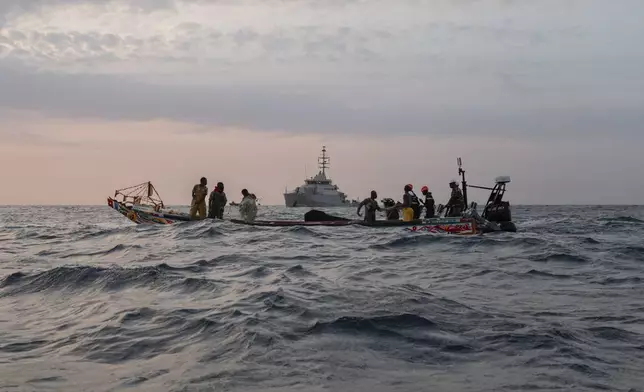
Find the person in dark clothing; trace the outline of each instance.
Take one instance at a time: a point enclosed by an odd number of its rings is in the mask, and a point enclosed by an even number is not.
[[[397,207],[396,204],[393,199],[389,198],[386,198],[382,200],[383,206],[385,207],[386,215],[386,219],[389,220],[400,220],[400,215]]]
[[[428,191],[428,187],[424,185],[421,189],[421,193],[425,196],[424,205],[426,211],[425,218],[429,219],[430,218],[434,218],[435,216],[435,202],[433,198],[432,193]]]
[[[358,206],[357,215],[361,216],[360,212],[363,206],[365,207],[365,214],[364,221],[369,222],[374,222],[376,219],[376,211],[382,211],[378,204],[377,200],[377,194],[375,190],[372,190],[370,197],[363,200]]]
[[[415,220],[420,218],[421,209],[421,205],[419,200],[413,191],[413,187],[410,183],[404,186],[403,203],[398,205],[402,210],[403,216],[403,221],[410,221]]]
[[[214,218],[223,219],[224,208],[227,203],[227,199],[226,195],[224,191],[224,185],[222,182],[218,182],[216,187],[211,193],[209,199],[209,207],[208,218]]]
[[[457,181],[451,181],[449,185],[452,189],[450,198],[446,206],[448,209],[447,217],[458,217],[462,215],[465,206],[463,194],[458,185]]]

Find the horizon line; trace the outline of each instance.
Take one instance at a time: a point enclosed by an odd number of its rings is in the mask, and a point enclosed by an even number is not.
[[[631,206],[635,207],[644,206],[644,204],[616,203],[618,204],[590,203],[577,203],[555,204],[538,204],[527,203],[523,204],[513,204],[513,206],[603,206],[607,207],[614,206]],[[106,207],[111,208],[106,204],[0,204],[0,207]],[[258,207],[276,207],[299,208],[356,208],[353,206],[338,206],[316,207],[297,206],[295,207],[287,206],[283,204],[262,204]],[[189,208],[191,204],[168,204],[167,207],[185,207]],[[230,207],[230,204],[225,205]]]

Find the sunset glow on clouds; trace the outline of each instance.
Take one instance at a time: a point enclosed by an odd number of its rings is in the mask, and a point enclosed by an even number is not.
[[[455,157],[462,156],[474,183],[487,184],[498,174],[512,175],[511,200],[515,203],[640,203],[644,198],[644,181],[628,182],[626,168],[644,165],[639,146],[643,143],[644,55],[637,40],[644,32],[639,19],[644,7],[639,1],[394,1],[251,1],[147,0],[115,1],[49,0],[5,0],[0,3],[0,176],[3,186],[0,203],[99,204],[116,189],[152,179],[168,203],[187,203],[191,187],[203,174],[213,182],[226,179],[233,193],[240,187],[257,188],[266,203],[282,204],[284,186],[292,188],[302,183],[305,164],[310,175],[323,142],[332,156],[331,176],[351,197],[366,196],[372,188],[396,198],[405,182],[428,183],[438,197],[447,197],[447,182],[456,175]],[[552,185],[564,188],[553,193]]]

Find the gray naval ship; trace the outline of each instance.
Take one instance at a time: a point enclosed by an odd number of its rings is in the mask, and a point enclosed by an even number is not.
[[[337,185],[334,185],[331,179],[327,178],[326,171],[329,167],[329,156],[326,155],[326,146],[322,147],[322,155],[318,157],[319,171],[315,176],[305,179],[305,183],[290,192],[288,190],[284,193],[285,203],[286,207],[331,207],[356,206],[360,203],[356,200],[348,200],[346,194],[340,191]]]

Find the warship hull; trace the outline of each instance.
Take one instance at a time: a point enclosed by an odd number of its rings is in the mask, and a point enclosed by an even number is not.
[[[358,202],[344,200],[342,197],[333,195],[318,195],[292,192],[284,194],[285,204],[288,207],[334,207],[357,206]]]

